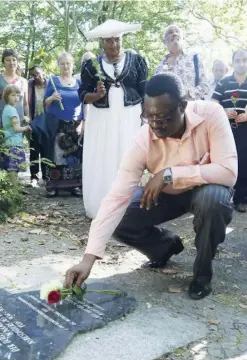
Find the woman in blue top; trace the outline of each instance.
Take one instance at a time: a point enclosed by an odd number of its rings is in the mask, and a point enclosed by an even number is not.
[[[59,189],[69,190],[74,195],[81,196],[81,148],[78,143],[80,133],[81,123],[83,116],[82,108],[78,94],[78,89],[80,85],[80,81],[76,79],[72,76],[74,63],[73,57],[67,53],[62,53],[58,59],[58,65],[60,72],[60,76],[56,76],[49,80],[45,91],[44,98],[46,109],[46,130],[49,140],[49,144],[46,144],[47,156],[56,166],[48,169],[47,183],[46,188],[48,197],[56,196]],[[55,92],[52,80],[57,90]]]

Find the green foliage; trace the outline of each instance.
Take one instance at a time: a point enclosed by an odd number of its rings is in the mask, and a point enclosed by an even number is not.
[[[62,1],[56,0],[13,0],[9,1],[0,1],[0,24],[1,28],[0,41],[0,52],[7,47],[14,47],[21,56],[23,72],[27,75],[29,66],[40,61],[39,56],[41,49],[46,53],[45,62],[47,66],[47,72],[58,73],[56,59],[61,52],[66,51],[71,52],[75,59],[75,73],[80,72],[81,58],[85,50],[86,40],[83,33],[110,18],[130,22],[137,22],[142,24],[142,30],[134,34],[127,35],[124,40],[124,48],[133,49],[145,56],[149,63],[149,74],[152,75],[155,68],[166,52],[162,39],[162,34],[165,26],[172,23],[177,23],[184,29],[186,46],[189,51],[201,53],[207,66],[211,71],[211,64],[215,58],[224,58],[229,64],[231,56],[231,52],[237,48],[246,47],[246,38],[247,34],[246,19],[247,3],[243,0],[185,0],[137,0],[133,1],[127,0],[110,1],[102,0],[88,0],[82,1],[66,0]]]
[[[10,174],[10,173],[4,170],[0,170],[0,222],[5,220],[9,217],[13,217],[20,209],[22,205],[22,196],[19,185],[15,178],[14,173]],[[1,164],[3,154],[8,154],[8,150],[5,145],[3,132],[0,128],[0,162]]]
[[[19,186],[13,183],[13,182],[10,175],[7,171],[1,170],[0,171],[0,221],[5,221],[8,217],[12,217],[21,209],[22,203],[22,197]]]

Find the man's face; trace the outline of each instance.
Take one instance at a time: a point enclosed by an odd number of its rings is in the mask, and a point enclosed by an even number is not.
[[[104,48],[106,55],[113,58],[118,57],[122,49],[122,38],[118,37],[110,37],[112,38],[108,38],[104,39]]]
[[[186,107],[187,103],[179,104],[174,100],[167,94],[165,94],[155,97],[150,97],[146,95],[144,101],[144,109],[143,116],[153,131],[155,135],[159,138],[176,137],[179,132],[184,124],[184,111]]]
[[[222,62],[220,61],[218,61],[214,63],[212,71],[214,76],[214,81],[217,82],[224,78],[225,77],[227,73],[227,69],[226,65]]]
[[[45,80],[44,75],[42,69],[36,68],[35,68],[31,71],[31,75],[33,79],[34,79],[36,84],[40,85],[44,84]]]
[[[173,25],[169,27],[168,28],[165,35],[165,42],[168,48],[169,52],[177,51],[181,50],[182,52],[182,46],[183,40],[182,33],[178,26],[174,25]]]
[[[241,50],[237,52],[234,58],[233,63],[234,70],[237,75],[245,75],[247,72],[247,51]]]

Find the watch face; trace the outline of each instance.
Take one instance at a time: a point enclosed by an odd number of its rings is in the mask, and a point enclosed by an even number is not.
[[[164,183],[167,184],[172,183],[172,177],[171,170],[169,169],[165,169],[163,179],[164,179]]]

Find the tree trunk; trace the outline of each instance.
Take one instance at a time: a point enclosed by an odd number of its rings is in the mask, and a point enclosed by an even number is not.
[[[31,60],[33,55],[32,55],[34,51],[35,37],[35,27],[34,23],[35,9],[35,5],[32,1],[32,3],[30,3],[29,12],[29,16],[30,24],[29,33],[27,41],[27,48],[25,60],[25,66],[24,75],[27,79],[28,74],[29,62],[30,58]]]
[[[109,6],[109,1],[103,1],[102,5],[102,9],[98,17],[98,25],[99,25],[103,23],[107,20],[107,15],[109,10],[110,4]]]
[[[65,0],[64,5],[64,16],[65,34],[65,51],[68,52],[69,52],[70,48],[69,31],[69,27],[70,13],[70,4],[68,0]]]

